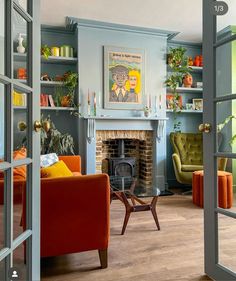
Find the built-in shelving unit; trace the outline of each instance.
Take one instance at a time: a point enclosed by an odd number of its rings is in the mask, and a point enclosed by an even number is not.
[[[65,57],[49,56],[47,59],[43,56],[41,56],[41,62],[43,63],[60,64],[77,64],[78,60],[76,57]],[[14,53],[14,60],[17,61],[22,62],[26,62],[27,58],[27,54],[26,53],[22,54],[18,53]]]
[[[71,107],[47,107],[41,106],[41,110],[45,110],[60,111],[75,111],[78,109]]]
[[[173,166],[172,158],[173,150],[170,140],[170,133],[174,131],[180,131],[184,133],[198,133],[198,127],[202,122],[203,114],[203,110],[195,110],[189,108],[194,108],[193,102],[197,102],[196,99],[203,99],[203,88],[187,88],[180,85],[177,89],[178,96],[180,97],[180,104],[182,105],[182,109],[178,110],[166,109],[166,115],[169,119],[166,124],[166,169],[167,181],[169,186],[178,186]],[[186,49],[186,54],[188,57],[192,57],[194,62],[195,57],[202,54],[201,44],[187,43],[180,42],[174,41],[168,41],[168,47],[175,48],[182,47]],[[189,72],[193,78],[193,83],[202,82],[202,76],[204,65],[203,67],[193,66],[189,66]],[[167,101],[166,106],[172,107],[170,102],[171,96],[168,95],[174,94],[169,87],[166,89]],[[167,75],[169,76],[174,73],[171,68],[167,64]]]
[[[182,87],[178,87],[177,89],[176,87],[176,92],[181,93],[202,93],[203,91],[203,89],[201,88],[192,88]],[[171,88],[167,88],[167,91],[171,92],[172,90]]]
[[[166,109],[166,112],[171,113],[193,113],[198,114],[196,113],[200,114],[204,112],[201,110],[189,110],[183,109],[179,111],[175,111],[171,109]]]
[[[47,60],[45,57],[41,56],[41,61],[42,63],[57,64],[77,64],[78,60],[77,58],[71,57],[61,57],[49,56]]]

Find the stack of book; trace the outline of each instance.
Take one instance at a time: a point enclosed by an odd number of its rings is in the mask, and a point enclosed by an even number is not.
[[[13,91],[13,105],[16,106],[26,106],[27,104],[27,97],[25,93],[19,93],[15,91]]]
[[[41,94],[40,97],[40,105],[44,107],[50,107],[48,106],[52,107],[55,107],[54,101],[52,95],[45,94]]]

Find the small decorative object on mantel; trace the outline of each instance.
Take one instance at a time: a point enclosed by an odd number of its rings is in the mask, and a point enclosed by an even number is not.
[[[144,114],[145,117],[149,117],[151,113],[152,110],[151,107],[146,106],[143,108]]]
[[[21,33],[19,33],[18,41],[17,52],[21,54],[25,53],[25,47],[23,45],[23,38]]]

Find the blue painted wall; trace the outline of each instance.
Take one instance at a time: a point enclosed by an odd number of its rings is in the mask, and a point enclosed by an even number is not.
[[[202,113],[181,113],[177,114],[175,119],[173,113],[167,113],[167,116],[169,119],[167,123],[166,134],[166,145],[167,155],[166,153],[167,158],[166,162],[167,178],[168,183],[170,187],[179,185],[176,179],[173,166],[172,157],[173,150],[170,143],[169,136],[171,132],[173,132],[174,123],[181,122],[181,131],[187,133],[194,133],[198,132],[198,126],[202,121]],[[194,44],[182,42],[174,41],[168,41],[168,48],[175,48],[181,46],[185,47],[187,50],[185,55],[190,56],[194,59],[195,55],[200,55],[202,52],[200,44]],[[202,98],[202,93],[180,93],[181,97],[182,95],[183,104],[187,103],[185,102],[192,103],[192,98]],[[191,72],[194,81],[202,81],[202,73]]]
[[[87,95],[88,89],[95,92],[99,95],[100,107],[98,110],[98,114],[127,117],[138,116],[143,116],[143,112],[134,110],[112,110],[103,108],[104,97],[103,75],[103,62],[104,64],[103,50],[104,46],[113,46],[117,47],[141,49],[145,51],[145,93],[152,95],[153,104],[156,96],[162,95],[162,107],[158,112],[158,116],[165,117],[165,97],[166,91],[164,83],[166,76],[166,60],[167,34],[164,33],[154,34],[154,32],[147,33],[138,28],[132,31],[121,26],[107,24],[95,26],[96,24],[91,25],[79,24],[78,29],[79,61],[79,91],[82,114],[87,115]],[[154,150],[156,163],[154,163],[155,170],[154,172],[157,178],[158,185],[162,190],[165,188],[166,142],[164,136],[159,144],[157,144],[156,150]],[[86,161],[86,154],[90,148],[86,144],[86,127],[82,119],[80,125],[80,141],[79,150],[84,162]],[[130,129],[132,129],[132,124],[130,121]],[[119,123],[119,121],[114,122]]]

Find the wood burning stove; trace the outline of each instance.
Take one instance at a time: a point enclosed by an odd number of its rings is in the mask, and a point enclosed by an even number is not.
[[[119,142],[118,149],[119,153],[119,157],[112,157],[108,159],[108,174],[111,176],[122,176],[127,177],[125,176],[135,177],[135,171],[136,159],[133,157],[125,157],[124,150],[124,139],[120,139]]]

